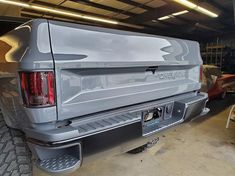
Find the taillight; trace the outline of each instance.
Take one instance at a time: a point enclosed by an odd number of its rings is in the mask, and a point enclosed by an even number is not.
[[[43,72],[20,72],[20,81],[22,96],[24,105],[28,107],[52,106],[55,105],[55,97],[54,78],[54,73],[50,71],[47,71]]]
[[[200,82],[204,81],[203,80],[203,66],[201,64],[200,69]]]

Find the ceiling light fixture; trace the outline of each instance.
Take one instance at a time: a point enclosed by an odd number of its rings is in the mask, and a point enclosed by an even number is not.
[[[164,16],[157,19],[161,21],[164,20],[171,18],[170,16]]]
[[[202,7],[191,2],[187,0],[173,0],[176,2],[189,8],[197,11],[213,18],[219,17],[217,16],[219,15]]]
[[[172,13],[173,16],[177,16],[185,14],[189,12],[190,11],[185,10],[184,11],[176,12],[177,13]]]
[[[0,4],[1,3],[12,5],[23,7],[28,8],[30,7],[30,5],[26,3],[13,1],[5,0],[0,0]]]
[[[35,5],[31,5],[26,3],[14,1],[8,0],[0,0],[0,3],[6,4],[13,5],[26,8],[38,10],[37,11],[51,12],[49,13],[59,14],[61,15],[73,17],[86,19],[89,20],[102,22],[106,23],[115,24],[119,24],[119,22],[117,21],[105,19],[97,17],[89,16],[81,14],[71,12],[57,9],[52,8],[48,7]]]
[[[190,11],[185,10],[184,11],[180,11],[180,12],[173,13],[170,15],[164,16],[157,19],[161,21],[163,20],[166,20],[170,18],[174,18],[176,16],[182,15],[187,13]],[[153,20],[152,19],[152,21],[153,21]]]
[[[81,15],[80,15],[64,11],[62,11],[58,10],[45,7],[33,5],[31,5],[31,8],[36,10],[41,11],[49,12],[57,14],[70,16],[75,17],[81,18],[83,16]]]

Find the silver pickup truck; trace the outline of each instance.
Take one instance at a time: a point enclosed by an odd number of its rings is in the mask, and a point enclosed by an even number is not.
[[[28,22],[0,37],[0,107],[2,111],[0,118],[0,175],[14,172],[23,173],[30,173],[32,168],[31,161],[31,151],[38,167],[48,172],[59,173],[73,170],[79,168],[81,164],[110,153],[114,154],[134,149],[144,144],[148,141],[156,137],[155,133],[199,116],[206,111],[207,94],[199,92],[200,86],[200,67],[202,63],[198,43],[193,41],[122,31],[42,19],[37,19]]]

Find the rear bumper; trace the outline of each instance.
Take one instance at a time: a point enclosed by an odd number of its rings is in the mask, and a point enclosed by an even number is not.
[[[116,112],[112,114],[112,117],[106,116],[102,116],[102,120],[100,116],[92,117],[92,121],[87,120],[82,122],[74,120],[71,124],[63,129],[58,129],[43,131],[34,130],[30,129],[26,130],[26,134],[29,140],[29,146],[36,157],[40,160],[48,159],[49,155],[45,155],[49,149],[50,157],[57,156],[59,153],[64,152],[68,154],[72,152],[76,149],[77,153],[78,153],[79,165],[77,163],[77,169],[80,165],[83,157],[85,162],[104,155],[122,153],[142,145],[156,137],[160,133],[157,133],[181,123],[187,121],[205,114],[206,110],[205,106],[208,98],[206,93],[200,93],[193,96],[182,96],[174,97],[143,105],[132,108],[133,109],[128,108],[126,112],[130,112],[124,116],[122,116]],[[146,109],[164,104],[167,102],[173,102],[174,108],[172,114],[178,119],[175,122],[155,129],[149,133],[143,134],[143,128],[141,112]],[[104,119],[110,123],[106,127],[100,122]],[[94,127],[94,129],[86,129],[86,125],[90,125]],[[97,127],[99,123],[101,127]],[[48,170],[46,170],[52,172],[54,171]]]

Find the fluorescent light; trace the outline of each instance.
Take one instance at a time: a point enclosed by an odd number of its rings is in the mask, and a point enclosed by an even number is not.
[[[83,15],[76,13],[71,12],[62,10],[58,10],[46,7],[39,6],[35,5],[31,5],[32,8],[40,11],[44,11],[53,13],[58,14],[74,17],[86,19],[96,21],[108,23],[114,24],[118,24],[118,22],[113,20],[109,20],[95,17]]]
[[[79,14],[66,11],[58,10],[50,8],[40,6],[32,5],[31,6],[32,8],[37,10],[42,11],[51,12],[57,14],[65,15],[73,17],[81,18],[90,20],[102,22],[114,24],[118,24],[118,22],[116,21],[104,19],[90,16],[83,15]]]
[[[195,9],[198,11],[209,16],[213,17],[214,18],[218,17],[218,15],[202,7],[199,6]]]
[[[102,22],[114,24],[118,24],[118,22],[116,21],[110,20],[99,18],[94,17],[90,16],[85,16],[84,14],[81,18],[87,19],[90,20]]]
[[[183,11],[178,12],[171,14],[174,16],[182,15],[188,13],[190,11],[185,10]]]
[[[187,0],[173,0],[179,3],[192,9],[197,7],[197,5]]]
[[[6,0],[0,0],[0,4],[1,3],[12,5],[23,7],[27,7],[26,8],[31,6],[28,4],[19,2]]]
[[[22,7],[32,9],[39,11],[50,12],[55,14],[59,14],[61,15],[75,17],[77,18],[81,18],[89,20],[102,22],[106,23],[115,24],[119,24],[119,22],[117,21],[106,19],[101,18],[97,17],[89,16],[77,13],[75,13],[63,10],[51,8],[50,7],[34,5],[31,5],[27,3],[20,2],[8,0],[0,0],[0,3],[13,5]]]
[[[78,17],[80,18],[83,16],[78,14],[67,12],[68,11],[63,11],[49,8],[35,5],[31,5],[31,8],[34,9],[41,11],[51,12],[57,14],[70,16],[74,17]]]
[[[160,20],[165,20],[170,18],[170,16],[164,16],[157,19],[159,20],[162,21]]]
[[[182,15],[187,13],[190,11],[185,10],[184,11],[180,11],[180,12],[173,13],[170,15],[164,16],[157,19],[161,21],[163,20],[166,20],[170,18],[174,18],[174,16]],[[154,22],[153,19],[152,21]]]
[[[173,0],[176,2],[189,8],[197,11],[204,14],[214,18],[218,17],[218,14],[215,13],[206,9],[191,2],[187,0]]]

